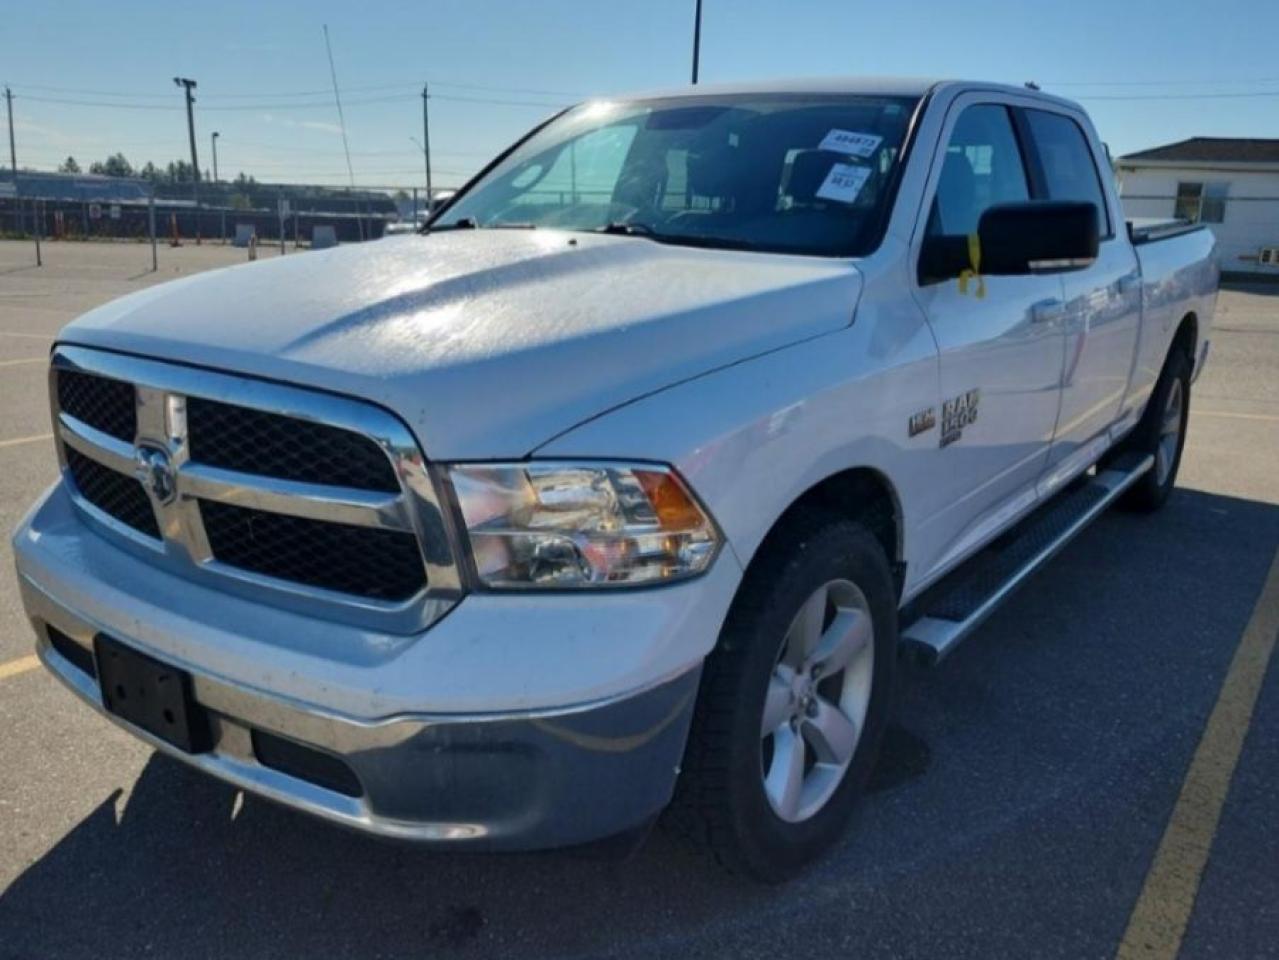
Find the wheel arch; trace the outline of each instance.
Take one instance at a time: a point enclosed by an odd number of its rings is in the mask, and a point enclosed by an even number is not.
[[[767,551],[771,543],[803,514],[821,511],[860,523],[868,529],[880,543],[894,575],[894,585],[899,599],[903,588],[905,571],[903,515],[899,493],[887,476],[879,470],[868,466],[858,466],[840,470],[811,485],[791,502],[781,513],[764,536],[749,562],[748,567]]]
[[[1169,352],[1175,349],[1182,349],[1190,363],[1193,370],[1196,360],[1199,332],[1199,325],[1198,318],[1194,311],[1190,311],[1182,317],[1170,345]]]

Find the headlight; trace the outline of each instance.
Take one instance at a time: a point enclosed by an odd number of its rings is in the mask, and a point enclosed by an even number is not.
[[[545,462],[547,463],[453,465],[449,473],[466,528],[475,567],[483,584],[497,588],[567,588],[651,584],[695,575],[705,570],[714,557],[720,538],[712,522],[674,472],[662,466]]]

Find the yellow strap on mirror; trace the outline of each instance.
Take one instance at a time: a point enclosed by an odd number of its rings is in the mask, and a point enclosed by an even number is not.
[[[986,292],[984,279],[980,273],[981,251],[979,235],[975,231],[967,236],[967,245],[970,264],[970,268],[961,271],[958,280],[959,293],[967,295],[969,279],[976,280],[974,292],[975,297],[979,299],[984,298]]]

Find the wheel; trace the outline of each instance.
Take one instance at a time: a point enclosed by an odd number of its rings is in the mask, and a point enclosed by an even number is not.
[[[831,846],[844,830],[873,766],[890,708],[897,628],[896,599],[889,565],[879,542],[861,526],[840,518],[815,513],[803,515],[767,544],[750,568],[712,654],[707,658],[675,804],[675,817],[705,840],[725,867],[764,881],[775,882],[791,876]]]
[[[1125,449],[1154,456],[1154,465],[1121,498],[1120,505],[1126,509],[1138,512],[1151,512],[1163,506],[1174,487],[1184,447],[1190,402],[1190,361],[1183,351],[1175,348],[1169,356],[1143,417],[1125,445]]]

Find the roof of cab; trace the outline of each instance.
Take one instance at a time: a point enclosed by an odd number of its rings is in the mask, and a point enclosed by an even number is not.
[[[641,100],[730,95],[764,95],[782,93],[811,94],[835,94],[916,97],[943,90],[984,90],[1022,96],[1030,96],[1073,106],[1070,101],[1030,87],[990,82],[941,78],[874,76],[839,76],[829,77],[774,79],[736,83],[700,84],[643,92],[616,98],[624,100]]]

